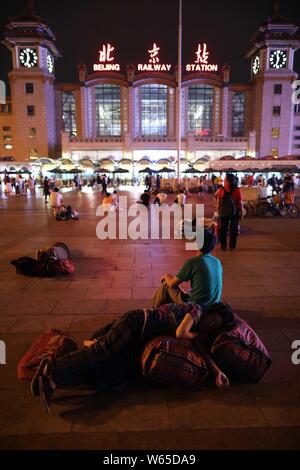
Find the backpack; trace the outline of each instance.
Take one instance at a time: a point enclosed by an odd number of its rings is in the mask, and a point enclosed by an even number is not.
[[[52,264],[57,262],[54,261],[53,263],[47,262],[41,262],[33,258],[29,257],[22,257],[11,261],[11,264],[16,267],[16,273],[36,277],[51,277],[57,275],[58,273],[57,267]]]
[[[77,341],[69,334],[55,329],[50,329],[37,338],[22,357],[17,367],[17,378],[22,381],[31,381],[42,359],[47,358],[53,361],[58,357],[72,352],[78,349]]]
[[[235,203],[232,197],[232,192],[227,192],[229,191],[224,190],[224,193],[222,199],[221,197],[219,213],[220,217],[230,217],[228,218],[234,217],[237,213],[237,208]]]

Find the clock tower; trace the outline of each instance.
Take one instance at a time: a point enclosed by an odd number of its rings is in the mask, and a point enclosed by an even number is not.
[[[14,142],[16,160],[29,160],[33,161],[39,157],[56,157],[59,143],[57,141],[54,85],[55,75],[54,60],[60,56],[55,44],[55,38],[47,23],[35,14],[34,10],[33,1],[28,1],[25,15],[10,19],[5,29],[3,42],[12,53],[12,69],[9,75],[12,105]]]
[[[256,132],[256,154],[258,158],[268,155],[272,155],[276,157],[291,155],[293,150],[294,106],[292,102],[292,95],[293,91],[292,84],[298,77],[294,70],[294,53],[300,46],[300,39],[298,32],[297,21],[282,16],[278,14],[279,2],[275,1],[273,8],[273,15],[264,23],[259,28],[250,40],[251,48],[246,57],[251,60],[251,78],[253,85],[253,128]]]

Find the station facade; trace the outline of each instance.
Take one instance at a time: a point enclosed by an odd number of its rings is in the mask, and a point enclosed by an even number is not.
[[[153,42],[145,52],[145,64],[129,64],[124,71],[118,62],[119,52],[116,45],[106,43],[95,46],[95,61],[90,72],[84,64],[78,65],[78,81],[74,83],[58,83],[55,79],[55,71],[59,67],[61,54],[57,48],[55,38],[47,23],[37,16],[30,7],[25,15],[10,20],[5,30],[3,43],[11,51],[12,68],[9,74],[10,94],[0,106],[0,164],[9,168],[15,164],[34,165],[46,160],[62,158],[76,165],[87,163],[109,169],[125,165],[137,170],[146,166],[175,166],[177,155],[178,115],[178,96],[182,94],[181,123],[181,160],[182,168],[197,164],[204,165],[228,155],[238,158],[248,155],[258,159],[269,155],[276,158],[300,155],[300,106],[295,100],[297,75],[294,70],[294,54],[300,45],[297,22],[280,16],[276,13],[258,28],[251,39],[247,58],[249,62],[249,79],[248,83],[234,84],[230,82],[230,66],[211,63],[212,52],[206,42],[195,44],[194,63],[182,65],[182,89],[177,88],[177,71],[173,64],[160,63],[160,44]]]

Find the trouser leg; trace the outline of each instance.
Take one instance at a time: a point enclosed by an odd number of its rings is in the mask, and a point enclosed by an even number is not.
[[[229,217],[221,217],[220,226],[220,242],[222,249],[226,249],[227,245],[227,234],[229,223]]]
[[[175,303],[179,304],[187,302],[189,298],[188,294],[184,293],[178,286],[170,287],[164,281],[155,292],[151,300],[153,308],[158,308],[163,305],[170,303]]]
[[[238,226],[239,220],[238,216],[234,216],[236,217],[231,218],[230,223],[230,248],[234,249],[235,247],[236,249],[236,245],[238,233]]]
[[[54,382],[57,386],[71,386],[86,383],[86,377],[91,371],[96,369],[101,362],[122,353],[139,342],[144,322],[144,314],[143,310],[134,310],[124,315],[112,323],[111,327],[104,335],[99,338],[95,347],[89,348],[85,348],[57,358],[55,362],[50,363],[48,371],[52,377]]]

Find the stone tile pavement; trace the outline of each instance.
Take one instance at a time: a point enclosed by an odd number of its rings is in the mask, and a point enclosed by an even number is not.
[[[7,344],[7,365],[0,366],[0,449],[263,449],[269,448],[300,449],[300,367],[291,363],[291,343],[300,337],[300,296],[299,277],[300,255],[300,220],[270,219],[249,219],[244,221],[237,252],[222,252],[217,248],[214,253],[222,260],[224,272],[224,299],[256,329],[271,352],[273,364],[261,383],[253,385],[237,385],[224,392],[207,385],[202,391],[191,393],[154,384],[137,383],[122,393],[97,395],[91,390],[78,389],[61,391],[56,394],[51,415],[45,415],[39,401],[32,398],[27,384],[16,381],[16,364],[35,336],[51,326],[69,330],[80,340],[124,311],[149,305],[149,299],[162,274],[167,271],[174,273],[193,252],[185,251],[183,240],[123,240],[101,241],[96,238],[96,207],[100,200],[99,194],[67,193],[64,198],[81,212],[81,221],[56,222],[41,197],[0,199],[0,338]],[[19,276],[8,262],[13,258],[26,255],[32,256],[39,247],[59,240],[66,242],[71,248],[77,268],[76,273],[69,277],[49,279],[33,279]],[[212,212],[212,200],[206,195],[205,200],[207,215]],[[134,191],[128,194],[133,201],[138,196]]]

